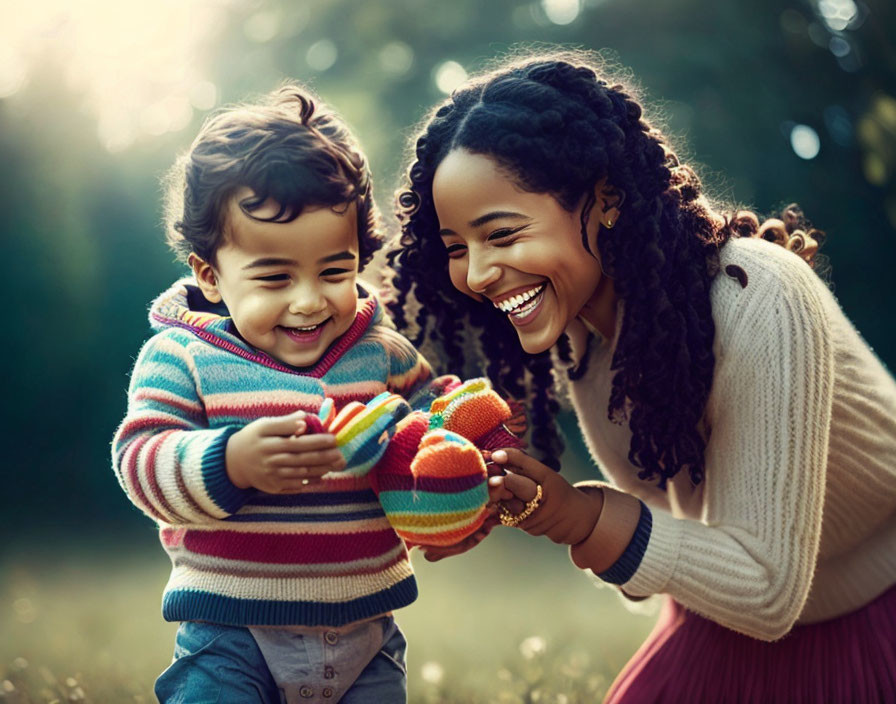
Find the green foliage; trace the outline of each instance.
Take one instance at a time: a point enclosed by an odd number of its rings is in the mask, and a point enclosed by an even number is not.
[[[371,157],[379,200],[390,228],[391,201],[414,125],[442,97],[433,76],[447,60],[473,70],[520,43],[547,42],[604,50],[639,79],[652,114],[660,116],[690,159],[702,164],[711,194],[768,211],[781,203],[797,200],[816,225],[827,231],[838,295],[852,319],[886,362],[896,364],[896,332],[890,321],[889,266],[896,254],[896,107],[896,59],[887,26],[894,27],[894,5],[878,0],[860,6],[860,17],[842,31],[824,26],[816,1],[725,3],[691,0],[666,2],[585,0],[572,24],[552,24],[545,13],[551,2],[515,0],[437,2],[433,0],[311,0],[301,3],[255,0],[227,4],[223,22],[202,63],[222,103],[267,91],[289,76],[310,83],[352,123]],[[158,178],[193,137],[204,114],[194,110],[192,122],[180,131],[141,136],[129,148],[109,153],[97,135],[97,118],[65,76],[65,61],[49,51],[33,52],[26,86],[0,103],[0,201],[3,211],[0,293],[7,306],[6,340],[1,353],[7,375],[2,419],[6,449],[0,510],[18,537],[115,528],[133,533],[148,524],[123,498],[109,467],[108,442],[124,410],[127,374],[141,342],[147,337],[146,306],[180,271],[162,242]],[[809,124],[821,137],[821,152],[809,162],[796,156],[788,143],[791,123]],[[845,59],[831,51],[835,38],[853,47]],[[124,93],[120,111],[130,109]]]

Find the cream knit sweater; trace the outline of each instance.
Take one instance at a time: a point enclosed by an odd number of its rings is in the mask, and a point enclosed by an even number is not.
[[[685,471],[677,474],[664,492],[637,478],[638,469],[627,460],[631,431],[607,420],[614,339],[591,345],[586,374],[570,384],[570,394],[587,444],[599,466],[615,486],[642,499],[653,511],[653,526],[647,549],[636,572],[621,588],[633,597],[666,592],[686,607],[729,628],[763,640],[777,640],[795,624],[825,620],[862,607],[896,582],[896,383],[845,316],[831,293],[802,259],[778,246],[756,239],[733,239],[721,251],[721,271],[710,289],[716,331],[714,379],[704,419],[708,434],[705,481],[694,487]],[[724,272],[728,265],[740,266],[748,275],[746,287]],[[570,329],[574,351],[582,351],[581,330]]]

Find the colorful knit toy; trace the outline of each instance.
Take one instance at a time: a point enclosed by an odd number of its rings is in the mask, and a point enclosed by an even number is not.
[[[336,416],[331,399],[325,399],[317,416],[308,416],[308,432],[328,432],[334,434],[347,463],[346,470],[326,474],[323,479],[336,479],[346,475],[360,476],[370,472],[371,483],[393,528],[407,543],[419,545],[448,545],[458,542],[478,529],[485,519],[488,496],[486,467],[479,448],[483,439],[491,447],[520,445],[520,441],[501,425],[512,415],[509,406],[492,390],[487,379],[475,379],[462,384],[456,379],[442,386],[446,393],[434,400],[428,413],[411,410],[407,402],[395,394],[383,393],[366,404],[351,401]]]

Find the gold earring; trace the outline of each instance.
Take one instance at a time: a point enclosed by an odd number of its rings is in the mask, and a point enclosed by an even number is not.
[[[614,221],[610,217],[606,222],[605,226],[607,229],[611,229],[614,225]]]

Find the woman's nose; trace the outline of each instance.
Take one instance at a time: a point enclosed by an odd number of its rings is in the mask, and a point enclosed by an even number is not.
[[[466,278],[468,287],[474,292],[480,294],[485,293],[487,289],[501,277],[501,269],[498,263],[485,256],[476,256],[471,253],[469,259],[467,274]]]

